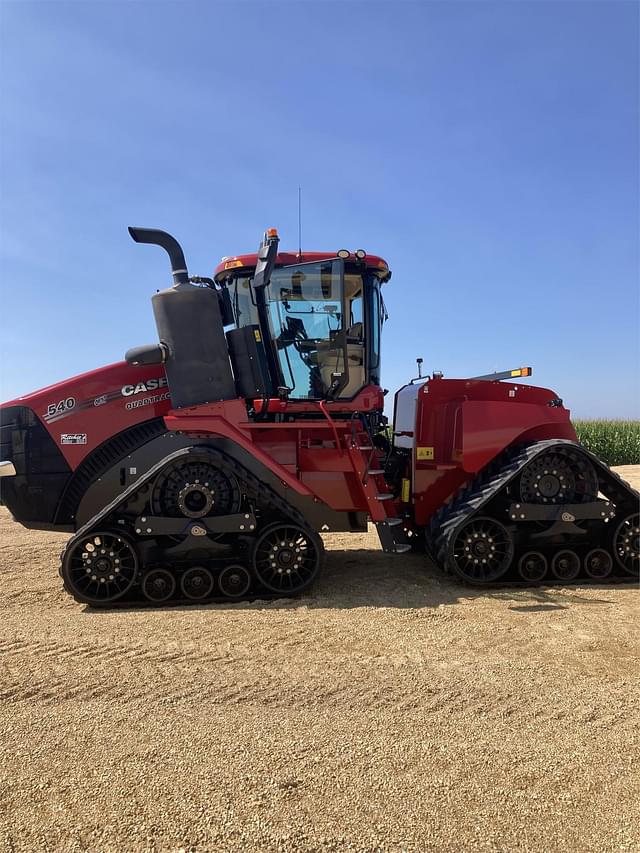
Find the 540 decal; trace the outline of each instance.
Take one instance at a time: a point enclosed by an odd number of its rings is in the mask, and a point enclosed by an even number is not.
[[[76,401],[74,397],[68,397],[55,403],[50,403],[47,407],[47,409],[44,415],[45,420],[49,421],[68,413],[76,407]]]
[[[150,378],[136,383],[122,386],[119,390],[114,389],[95,397],[78,402],[75,397],[69,396],[56,402],[48,404],[43,416],[44,420],[48,423],[56,421],[69,415],[75,410],[81,411],[90,408],[99,407],[119,398],[132,398],[126,403],[125,408],[131,410],[171,399],[168,391],[143,399],[138,399],[138,395],[167,388],[167,380],[165,376],[154,378]]]

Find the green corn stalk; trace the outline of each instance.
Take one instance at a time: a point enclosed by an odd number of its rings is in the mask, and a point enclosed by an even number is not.
[[[640,464],[640,421],[628,420],[577,420],[573,422],[580,443],[595,454],[606,464],[610,466],[633,464]]]

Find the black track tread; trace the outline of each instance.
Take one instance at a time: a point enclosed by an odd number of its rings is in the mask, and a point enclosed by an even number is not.
[[[324,550],[321,538],[314,533],[306,523],[303,515],[267,485],[232,458],[215,448],[205,445],[194,445],[174,452],[161,460],[78,530],[68,541],[61,555],[60,575],[66,592],[79,603],[87,605],[85,601],[77,597],[66,581],[63,570],[66,557],[81,538],[104,527],[116,531],[120,530],[135,542],[135,534],[111,521],[111,517],[145,486],[151,487],[156,477],[165,467],[195,454],[201,455],[205,452],[212,457],[212,461],[222,472],[236,477],[242,493],[263,512],[270,513],[269,524],[275,514],[286,523],[292,523],[303,528],[317,539],[321,562],[324,556]],[[162,605],[193,605],[219,602],[230,603],[259,597],[250,592],[241,598],[215,597],[199,601],[186,598],[172,599]],[[118,600],[88,606],[104,609],[118,607],[157,606],[145,599],[136,601],[126,597]],[[259,598],[277,598],[286,597],[286,591],[276,594],[261,590]],[[261,530],[259,526],[254,532],[256,539],[260,534]],[[139,573],[153,566],[140,566]],[[238,562],[238,558],[230,557],[230,564]]]
[[[551,439],[530,444],[517,449],[509,449],[499,456],[470,483],[464,486],[452,501],[440,510],[434,517],[429,535],[431,555],[443,571],[450,573],[447,564],[451,543],[461,526],[482,509],[517,477],[524,467],[536,457],[554,448],[569,448],[579,452],[590,460],[596,471],[600,489],[620,510],[610,524],[636,510],[640,502],[640,494],[589,450],[578,444],[567,440]],[[638,579],[628,573],[612,574],[605,579],[594,579],[582,573],[573,581],[561,581],[549,574],[539,582],[509,579],[487,583],[475,584],[456,575],[458,580],[469,585],[491,588],[509,586],[525,587],[576,584],[598,584],[614,582],[637,583]],[[514,566],[517,558],[517,553],[514,557]],[[614,556],[614,565],[618,564]]]

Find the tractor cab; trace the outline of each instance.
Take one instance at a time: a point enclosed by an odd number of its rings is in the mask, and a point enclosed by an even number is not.
[[[335,254],[318,252],[301,254],[277,253],[278,235],[273,231],[267,233],[258,254],[224,258],[215,271],[215,283],[228,293],[236,330],[251,329],[249,336],[257,343],[257,360],[264,362],[269,394],[292,400],[351,400],[367,385],[380,384],[380,349],[381,327],[386,315],[380,286],[392,276],[386,262],[359,249],[355,254],[344,249]]]

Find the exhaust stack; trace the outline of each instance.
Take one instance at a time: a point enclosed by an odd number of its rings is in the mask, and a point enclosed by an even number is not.
[[[160,345],[152,348],[164,362],[173,408],[179,408],[236,398],[235,382],[232,374],[217,293],[209,287],[200,287],[190,283],[183,251],[177,240],[162,230],[130,227],[129,232],[135,242],[157,245],[166,251],[170,259],[174,286],[152,295],[152,304]],[[143,363],[147,354],[136,348],[127,353],[126,359],[133,363]]]
[[[174,283],[175,287],[185,284],[189,284],[188,271],[183,251],[177,240],[171,235],[161,230],[135,227],[129,227],[128,230],[133,240],[138,243],[143,243],[157,245],[164,249],[169,255]]]

